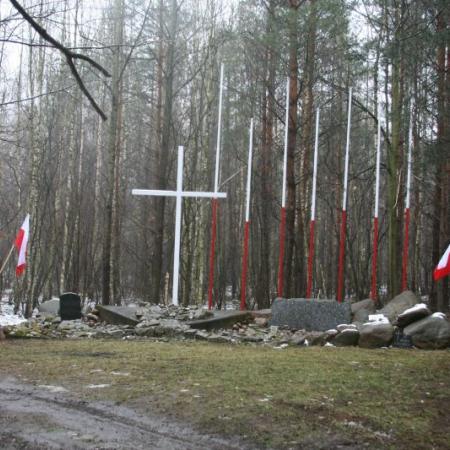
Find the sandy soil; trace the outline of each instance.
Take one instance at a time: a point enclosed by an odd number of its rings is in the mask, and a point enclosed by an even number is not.
[[[242,444],[207,435],[202,435],[185,425],[174,422],[166,418],[146,416],[126,407],[110,404],[77,400],[71,393],[51,386],[34,386],[21,383],[13,378],[0,381],[0,449],[25,449],[29,450],[54,449],[153,449],[178,450],[185,449],[200,450],[209,449],[214,450],[243,449]]]

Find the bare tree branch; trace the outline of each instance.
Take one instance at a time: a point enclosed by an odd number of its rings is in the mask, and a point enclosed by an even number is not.
[[[96,102],[84,84],[74,62],[77,59],[85,61],[100,72],[107,77],[111,76],[107,70],[91,58],[83,54],[74,52],[62,44],[54,38],[26,12],[26,10],[15,0],[10,0],[11,3],[22,16],[42,38],[48,42],[65,56],[67,63],[78,85],[83,93],[88,99],[92,106],[104,121],[107,120],[107,116]]]

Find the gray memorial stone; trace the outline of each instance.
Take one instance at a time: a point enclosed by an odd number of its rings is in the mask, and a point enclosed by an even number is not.
[[[350,303],[346,302],[340,303],[334,300],[287,299],[277,298],[272,305],[272,316],[271,325],[282,326],[287,326],[292,329],[304,329],[310,331],[326,331],[330,329],[336,328],[339,324],[351,322],[351,308]]]

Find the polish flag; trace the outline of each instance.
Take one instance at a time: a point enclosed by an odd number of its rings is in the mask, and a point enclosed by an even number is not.
[[[25,269],[26,263],[26,250],[29,237],[29,215],[28,213],[18,233],[15,241],[15,245],[19,253],[17,266],[16,269],[16,276],[22,275]]]
[[[450,274],[450,245],[449,245],[434,271],[434,280],[436,281],[445,276]]]

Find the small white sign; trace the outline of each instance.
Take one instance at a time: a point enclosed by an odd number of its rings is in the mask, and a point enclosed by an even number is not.
[[[386,322],[387,319],[385,315],[383,314],[371,314],[373,315],[369,315],[369,322],[382,322],[382,323]]]

